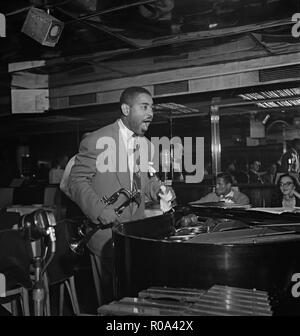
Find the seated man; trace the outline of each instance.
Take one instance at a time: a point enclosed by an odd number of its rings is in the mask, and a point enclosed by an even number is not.
[[[233,183],[232,178],[229,174],[223,173],[217,174],[217,179],[215,191],[210,193],[203,197],[199,200],[191,203],[202,203],[217,202],[221,202],[232,203],[242,205],[246,205],[250,204],[249,199],[246,195],[232,188]]]

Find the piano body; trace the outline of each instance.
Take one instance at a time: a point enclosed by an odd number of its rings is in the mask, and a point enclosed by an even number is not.
[[[300,214],[288,213],[276,214],[244,209],[226,209],[214,206],[186,206],[177,208],[174,213],[146,218],[142,220],[120,224],[113,229],[113,235],[115,251],[115,297],[119,299],[126,296],[136,296],[140,291],[152,286],[182,288],[207,289],[215,285],[227,286],[268,291],[273,301],[274,310],[280,315],[288,304],[290,310],[293,305],[299,306],[297,300],[291,295],[292,275],[300,272]]]

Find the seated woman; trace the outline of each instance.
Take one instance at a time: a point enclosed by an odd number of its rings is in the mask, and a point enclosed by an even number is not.
[[[201,198],[200,200],[192,202],[193,204],[198,203],[198,204],[203,203],[208,203],[212,202],[216,203],[218,202],[222,202],[241,205],[250,205],[249,199],[246,195],[233,188],[233,183],[231,175],[225,173],[221,173],[217,175],[215,192],[212,192]]]
[[[300,194],[298,188],[299,190],[299,185],[295,177],[288,174],[284,174],[282,175],[281,175],[278,181],[279,191],[280,189],[280,194],[275,196],[275,200],[273,203],[274,206],[277,206],[289,209],[292,209],[296,207],[300,207]]]

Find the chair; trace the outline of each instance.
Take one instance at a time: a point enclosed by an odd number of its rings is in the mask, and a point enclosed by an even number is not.
[[[43,203],[44,205],[52,208],[55,214],[56,220],[60,220],[66,217],[66,206],[62,204],[62,194],[58,186],[54,185],[55,186],[49,186],[45,187],[44,194],[44,198]]]
[[[74,276],[70,276],[70,277],[66,279],[61,283],[60,282],[59,289],[60,292],[59,297],[59,316],[63,316],[64,299],[64,295],[65,287],[66,287],[70,298],[73,311],[75,315],[80,315],[80,311],[75,284]]]
[[[96,289],[97,300],[99,307],[102,305],[103,301],[103,295],[100,284],[101,282],[101,266],[99,260],[96,255],[91,252],[90,253],[90,258],[92,270],[93,277],[95,289]]]
[[[14,188],[8,187],[6,188],[2,187],[4,188],[0,188],[0,209],[8,206],[13,204],[13,200]]]
[[[59,203],[60,198],[60,194],[59,190],[57,186],[46,186],[44,190],[44,205],[49,206],[53,206]]]
[[[18,315],[17,306],[17,302],[20,302],[23,314],[29,317],[30,313],[29,306],[28,292],[32,287],[32,282],[30,278],[30,269],[31,253],[30,242],[22,237],[18,231],[12,230],[0,230],[0,304],[9,308],[13,315]]]
[[[113,266],[109,264],[113,262],[110,258],[104,258],[102,263],[98,256],[91,252],[90,253],[90,257],[92,269],[94,284],[96,290],[98,305],[100,306],[109,302],[113,301],[113,292],[115,287],[114,284],[115,279],[114,276],[114,270],[110,268]]]
[[[6,275],[2,273],[0,273],[0,302],[4,307],[8,307],[8,309],[12,314],[14,316],[18,316],[17,300],[20,300],[20,302],[22,310],[24,316],[30,316],[29,299],[28,293],[28,289],[22,286],[18,286],[14,288],[9,289],[7,285],[8,281]],[[10,307],[7,306],[10,305]]]
[[[71,303],[73,311],[75,315],[79,315],[80,311],[76,289],[75,283],[74,268],[77,261],[74,257],[69,247],[70,235],[70,230],[69,225],[72,225],[66,219],[56,226],[56,253],[52,261],[49,265],[47,269],[47,275],[48,285],[50,289],[56,284],[59,288],[59,300],[58,311],[59,315],[63,315],[64,302],[65,296],[65,287],[67,290]]]
[[[59,285],[59,315],[63,316],[64,301],[65,295],[65,287],[66,287],[70,298],[74,314],[79,316],[80,312],[75,285],[75,282],[73,272],[69,268],[66,272],[60,268],[60,262],[62,257],[60,250],[57,256],[54,257],[54,264],[50,263],[51,266],[47,268],[47,269],[43,275],[44,302],[43,314],[46,316],[52,316],[51,310],[50,289],[53,285]],[[34,281],[34,278],[31,279]]]

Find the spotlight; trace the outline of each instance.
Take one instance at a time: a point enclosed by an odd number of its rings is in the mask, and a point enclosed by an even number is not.
[[[64,27],[64,23],[42,10],[37,8],[32,7],[29,11],[26,18],[22,28],[22,32],[29,36],[41,44],[47,46],[54,47],[58,41]]]

